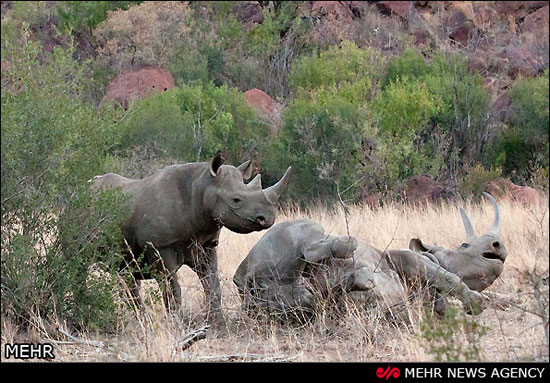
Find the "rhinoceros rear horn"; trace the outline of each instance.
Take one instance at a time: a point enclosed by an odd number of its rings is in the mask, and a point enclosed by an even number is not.
[[[252,173],[252,171],[251,160],[248,160],[237,167],[238,170],[243,174],[243,178],[244,180],[248,180],[250,177]]]
[[[247,186],[248,190],[253,191],[258,191],[262,190],[261,179],[261,174],[257,174],[254,179],[247,184]]]
[[[274,185],[265,189],[262,191],[267,201],[272,204],[275,204],[278,200],[289,180],[290,173],[292,168],[293,167],[289,166],[286,171],[282,178]]]
[[[488,231],[487,234],[493,234],[499,236],[500,234],[500,214],[498,205],[496,201],[493,196],[488,193],[484,192],[482,193],[492,202],[494,209],[494,218],[493,223],[491,227]]]
[[[460,211],[460,213],[462,218],[466,233],[467,238],[467,242],[470,242],[477,237],[474,230],[470,220],[463,208],[461,206]]]
[[[218,176],[217,175],[219,170],[225,161],[223,157],[221,152],[217,152],[210,162],[210,167],[209,165],[210,174],[214,177]]]

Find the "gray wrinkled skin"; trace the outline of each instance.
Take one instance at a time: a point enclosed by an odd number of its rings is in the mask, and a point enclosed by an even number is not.
[[[307,315],[314,310],[314,296],[304,283],[304,279],[309,273],[310,267],[314,268],[330,258],[336,258],[343,259],[351,257],[357,245],[357,241],[351,237],[326,235],[321,225],[311,220],[304,220],[288,221],[276,225],[265,234],[250,251],[238,268],[233,279],[247,308],[258,307],[276,315],[287,316],[295,313]]]
[[[287,221],[274,226],[261,238],[238,268],[234,279],[246,307],[259,307],[283,317],[290,311],[315,312],[314,299],[315,294],[325,297],[343,292],[359,296],[361,301],[389,308],[406,299],[406,287],[428,286],[433,299],[435,311],[443,315],[445,308],[445,296],[450,295],[461,300],[466,311],[483,310],[488,298],[480,292],[489,287],[502,272],[507,252],[499,237],[500,221],[498,206],[492,197],[485,193],[495,207],[495,219],[492,227],[487,233],[479,237],[475,234],[465,212],[461,209],[468,240],[455,250],[447,250],[441,247],[424,245],[418,238],[411,239],[408,250],[391,250],[383,252],[363,242],[358,242],[352,237],[327,236],[319,224],[310,220]],[[334,252],[335,247],[343,250]]]
[[[120,187],[124,193],[131,196],[130,203],[131,216],[122,226],[123,235],[130,248],[121,267],[137,263],[134,259],[144,252],[145,256],[141,266],[152,265],[169,281],[170,289],[165,295],[165,303],[169,309],[173,300],[177,309],[181,303],[181,292],[176,273],[184,263],[197,273],[205,291],[210,315],[218,323],[223,323],[216,251],[220,231],[223,226],[238,233],[246,233],[267,229],[273,225],[275,218],[275,205],[289,178],[290,168],[276,185],[262,190],[261,181],[259,175],[246,186],[242,180],[250,177],[251,169],[250,160],[237,167],[224,165],[222,155],[216,155],[210,162],[190,163],[169,166],[146,178],[139,180],[133,180],[111,173],[93,178],[91,188],[95,191]],[[151,274],[146,272],[135,272],[136,280],[151,278]],[[137,284],[132,289],[136,299],[140,304]]]

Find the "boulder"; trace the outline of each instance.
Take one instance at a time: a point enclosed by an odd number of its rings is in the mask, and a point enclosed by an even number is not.
[[[476,28],[476,22],[471,2],[462,2],[450,5],[448,11],[450,15],[448,23],[450,31],[449,36],[452,40],[456,41],[465,46],[467,46],[470,37],[470,33]]]
[[[279,108],[273,99],[263,91],[259,89],[255,88],[244,92],[244,97],[247,104],[259,112],[263,116],[268,118],[271,122],[270,132],[272,136],[275,136],[277,133],[280,120]]]
[[[120,73],[117,77],[108,84],[105,95],[101,103],[109,101],[122,104],[125,109],[128,107],[128,102],[133,100],[145,98],[156,92],[162,92],[174,88],[174,80],[170,72],[158,67],[145,67],[138,70]]]
[[[549,26],[549,8],[548,3],[547,5],[530,14],[526,16],[522,23],[520,24],[520,28],[522,32],[543,33],[545,30],[547,35]]]
[[[507,69],[507,75],[514,79],[521,77],[530,77],[536,75],[539,70],[540,64],[529,48],[529,46],[514,42],[505,47],[497,56],[505,61]]]
[[[406,180],[404,189],[400,192],[405,201],[413,205],[425,205],[438,199],[442,196],[445,190],[443,185],[429,177],[422,175],[417,175]]]
[[[383,14],[390,15],[396,15],[400,17],[404,20],[409,20],[410,16],[410,11],[414,1],[379,1],[376,5],[380,10]]]
[[[312,4],[311,13],[319,16],[332,15],[337,19],[347,19],[352,20],[353,14],[349,6],[344,5],[339,1],[317,1]]]
[[[264,17],[262,12],[262,8],[258,2],[245,2],[238,5],[235,11],[236,17],[238,21],[246,25],[250,26],[256,23],[262,24],[264,20]]]
[[[517,202],[526,205],[536,205],[542,203],[542,199],[539,193],[534,189],[528,186],[515,185],[512,181],[502,178],[500,178],[486,183],[485,187],[485,191],[493,195],[497,199],[502,199]]]

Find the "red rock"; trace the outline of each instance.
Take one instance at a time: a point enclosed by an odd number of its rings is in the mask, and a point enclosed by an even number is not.
[[[312,4],[311,11],[312,14],[325,15],[331,14],[335,16],[339,19],[351,19],[353,16],[351,9],[347,6],[338,1],[317,1]]]
[[[509,180],[502,178],[486,183],[485,191],[493,195],[497,199],[508,200],[524,204],[525,205],[536,205],[542,203],[542,199],[539,193],[534,189],[528,186],[521,186],[515,184]]]
[[[449,37],[465,46],[467,45],[470,37],[470,32],[476,27],[473,21],[469,19],[466,13],[462,10],[457,8],[452,8],[449,20],[449,24],[450,32]]]
[[[502,121],[506,120],[508,111],[511,105],[511,98],[507,92],[498,96],[492,104],[491,107],[492,113],[497,120]]]
[[[111,101],[121,103],[126,109],[128,106],[128,101],[145,98],[156,92],[162,92],[174,88],[174,80],[170,72],[157,67],[147,67],[134,71],[121,73],[113,80],[108,84],[105,95],[101,103],[102,104],[106,101]]]
[[[548,33],[549,23],[549,6],[547,5],[539,9],[533,13],[527,15],[523,21],[520,26],[522,32],[527,32],[540,33],[546,30],[546,34]]]
[[[534,76],[538,71],[539,67],[539,63],[528,48],[527,46],[518,44],[510,44],[497,56],[504,59],[507,61],[508,75],[513,78]]]
[[[411,1],[381,1],[377,3],[377,7],[384,13],[389,15],[394,14],[400,16],[403,20],[408,20],[410,16],[410,10],[412,6],[413,2]]]
[[[237,20],[242,23],[250,25],[257,23],[261,24],[265,20],[262,12],[262,8],[259,3],[255,2],[248,2],[238,6],[235,12]]]
[[[539,8],[543,7],[549,3],[545,1],[495,1],[495,8],[498,13],[505,14],[514,14],[519,17],[524,17],[528,13],[534,11]]]
[[[414,205],[424,205],[434,201],[442,195],[444,188],[440,183],[424,175],[419,175],[409,178],[405,183],[405,187],[402,193],[405,201]]]
[[[268,115],[274,113],[275,109],[275,103],[271,97],[261,90],[255,88],[244,92],[245,99],[249,105],[264,113]]]
[[[244,97],[247,104],[258,111],[272,122],[272,125],[270,129],[270,133],[275,136],[277,132],[280,120],[279,109],[274,101],[271,97],[261,90],[255,88],[244,92]]]

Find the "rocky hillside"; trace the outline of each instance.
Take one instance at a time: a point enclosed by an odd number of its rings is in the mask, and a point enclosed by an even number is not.
[[[478,193],[501,177],[542,190],[548,188],[548,113],[543,110],[548,105],[549,25],[549,3],[545,1],[349,1],[133,2],[2,2],[2,92],[19,93],[21,60],[13,55],[13,48],[24,44],[26,38],[41,45],[41,63],[46,63],[57,47],[71,50],[72,57],[85,68],[86,79],[81,96],[101,113],[105,105],[114,102],[142,120],[125,119],[133,128],[121,126],[122,142],[115,153],[121,170],[149,172],[148,167],[127,167],[142,161],[140,153],[147,153],[148,163],[204,159],[221,148],[232,161],[254,156],[257,169],[264,172],[267,180],[276,179],[285,162],[296,162],[299,178],[308,180],[295,186],[294,196],[306,194],[308,199],[334,197],[338,184],[354,184],[355,198],[370,203],[381,199],[416,195],[411,185],[427,184],[429,200],[461,193]],[[237,99],[230,112],[222,95],[229,92]],[[309,193],[312,185],[320,185],[326,192]],[[174,121],[183,121],[180,130],[173,130]]]

